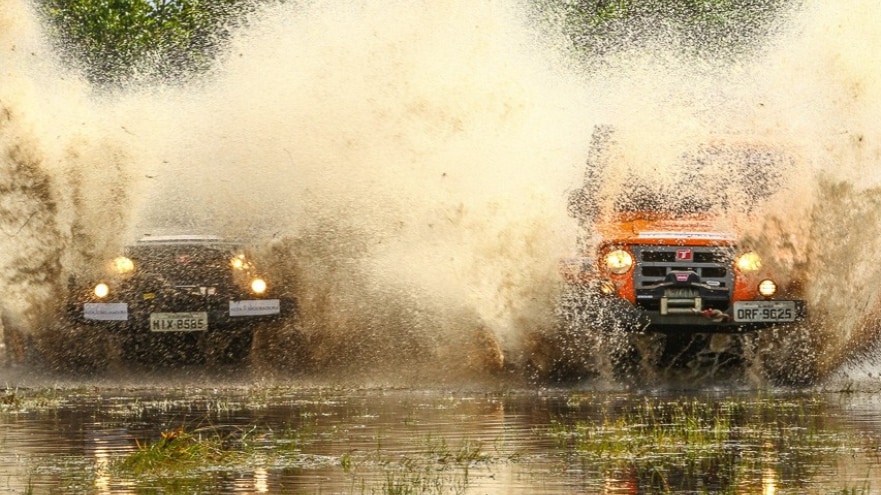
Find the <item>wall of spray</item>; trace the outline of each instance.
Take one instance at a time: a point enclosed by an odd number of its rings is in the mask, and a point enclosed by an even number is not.
[[[650,178],[666,174],[663,164],[682,149],[682,140],[700,142],[715,134],[753,137],[765,145],[780,147],[794,159],[783,173],[783,188],[739,224],[742,234],[770,256],[766,261],[793,275],[793,282],[805,294],[812,317],[809,326],[797,332],[809,334],[806,344],[821,376],[853,358],[864,359],[879,335],[877,309],[880,297],[872,282],[877,278],[877,221],[878,181],[879,133],[874,121],[881,104],[879,78],[881,63],[877,54],[866,48],[878,39],[878,11],[869,2],[855,1],[840,9],[807,0],[796,5],[768,40],[751,57],[719,63],[683,58],[671,49],[624,51],[610,64],[609,75],[591,78],[592,88],[603,88],[603,104],[631,131],[629,162],[647,164],[642,172]],[[615,178],[625,188],[630,178]]]
[[[125,133],[112,109],[90,99],[89,88],[76,75],[65,70],[42,36],[42,31],[26,2],[4,0],[0,5],[0,174],[2,194],[0,201],[0,241],[2,256],[0,263],[0,307],[7,343],[15,353],[21,354],[27,334],[50,323],[70,266],[88,266],[113,251],[121,235],[116,227],[129,223],[128,199],[137,185],[128,180],[130,155],[138,152],[124,137]]]
[[[877,240],[871,222],[877,199],[878,132],[872,122],[881,103],[876,52],[878,14],[868,0],[850,0],[848,9],[807,1],[792,12],[772,39],[749,57],[719,63],[684,55],[676,49],[675,33],[661,46],[619,51],[585,71],[552,25],[539,28],[518,3],[460,1],[311,3],[266,7],[239,32],[211,75],[183,85],[137,88],[110,96],[98,95],[60,62],[42,38],[43,32],[24,0],[0,0],[0,168],[10,191],[2,201],[0,289],[8,302],[3,312],[26,329],[40,324],[34,308],[65,283],[67,275],[89,269],[121,244],[147,232],[201,232],[284,243],[300,262],[297,274],[307,329],[321,339],[327,359],[396,362],[401,337],[444,344],[475,328],[487,329],[514,352],[527,332],[553,327],[557,259],[575,249],[576,224],[565,214],[567,191],[579,186],[593,126],[608,123],[628,129],[634,163],[645,163],[644,174],[657,174],[656,157],[675,153],[675,143],[717,132],[760,135],[796,151],[799,158],[780,196],[748,224],[746,233],[773,249],[778,263],[805,271],[805,289],[824,336],[821,356],[829,369],[873,335],[877,294],[871,289]],[[626,187],[626,176],[609,179]]]

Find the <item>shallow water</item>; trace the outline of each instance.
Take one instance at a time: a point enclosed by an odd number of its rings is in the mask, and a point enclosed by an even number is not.
[[[705,64],[667,45],[632,47],[581,66],[551,28],[538,28],[519,2],[425,2],[419,10],[407,2],[283,3],[265,10],[235,36],[211,77],[178,86],[137,88],[102,96],[60,62],[25,0],[0,0],[0,132],[2,177],[11,181],[3,204],[0,314],[7,331],[33,332],[46,326],[39,309],[53,305],[69,276],[89,273],[140,232],[197,231],[292,242],[305,326],[313,330],[322,380],[301,376],[268,380],[239,370],[116,370],[85,380],[40,375],[25,369],[0,370],[0,493],[880,493],[877,365],[853,383],[790,392],[721,382],[697,385],[661,380],[658,388],[638,389],[592,382],[557,390],[489,377],[453,383],[449,369],[461,365],[460,348],[434,350],[477,327],[490,330],[508,351],[520,351],[532,331],[553,327],[557,259],[572,252],[578,232],[566,212],[567,192],[581,185],[590,134],[596,123],[632,129],[629,155],[650,178],[659,175],[655,158],[678,153],[675,144],[717,132],[758,135],[798,152],[788,185],[747,232],[772,252],[772,261],[804,278],[825,375],[878,334],[877,243],[879,134],[876,122],[881,96],[876,45],[879,10],[868,0],[849,0],[845,7],[811,0],[784,16],[754,56],[729,65]],[[163,433],[206,448],[191,461],[134,469],[126,464],[162,441]],[[431,385],[401,377],[405,373],[437,378]],[[386,377],[364,377],[357,369],[382,369]],[[608,178],[610,188],[627,186],[620,176]]]
[[[658,493],[875,493],[881,486],[881,403],[873,380],[799,391],[740,388],[723,382],[692,389],[629,390],[608,384],[587,383],[571,388],[516,387],[501,382],[486,386],[413,388],[390,385],[363,386],[317,383],[303,376],[268,382],[234,370],[213,379],[202,369],[178,369],[145,375],[154,386],[139,386],[126,379],[103,377],[77,383],[44,377],[25,388],[8,388],[0,406],[0,493]],[[127,468],[123,465],[174,431],[215,448],[212,454],[153,468]]]

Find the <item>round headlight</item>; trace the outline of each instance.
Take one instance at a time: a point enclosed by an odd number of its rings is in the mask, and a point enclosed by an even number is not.
[[[605,256],[605,263],[609,271],[615,274],[623,274],[630,270],[633,264],[633,259],[629,252],[619,249],[608,252]]]
[[[744,272],[755,271],[759,270],[761,268],[762,264],[760,256],[754,252],[747,252],[742,255],[737,259],[736,264],[739,269]]]
[[[262,294],[266,291],[267,287],[266,283],[263,279],[257,278],[251,281],[250,287],[252,291],[256,294]]]
[[[758,287],[758,291],[762,296],[769,297],[773,296],[777,291],[777,286],[775,282],[769,279],[764,279],[766,280],[761,281]]]
[[[95,296],[99,298],[103,298],[108,295],[110,290],[108,285],[104,283],[99,283],[94,287],[93,292]]]
[[[131,273],[134,269],[134,264],[132,260],[124,256],[120,256],[113,260],[113,265],[116,272],[120,274]]]
[[[248,265],[244,255],[240,254],[231,258],[230,263],[231,267],[236,270],[240,270],[248,268]]]

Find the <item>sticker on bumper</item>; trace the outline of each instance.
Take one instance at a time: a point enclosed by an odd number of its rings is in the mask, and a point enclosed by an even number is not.
[[[280,299],[267,299],[265,300],[252,300],[230,301],[229,306],[229,314],[231,317],[244,316],[260,316],[275,315],[280,313]]]
[[[126,321],[128,318],[128,307],[127,303],[84,303],[83,308],[83,317],[86,319],[104,321]]]

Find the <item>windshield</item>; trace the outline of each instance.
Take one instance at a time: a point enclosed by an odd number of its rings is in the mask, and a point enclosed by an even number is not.
[[[231,276],[230,260],[235,252],[225,248],[202,246],[168,245],[166,246],[134,246],[128,249],[128,256],[133,262],[137,273],[160,275],[167,280],[177,285],[198,285],[216,283],[229,280]]]

